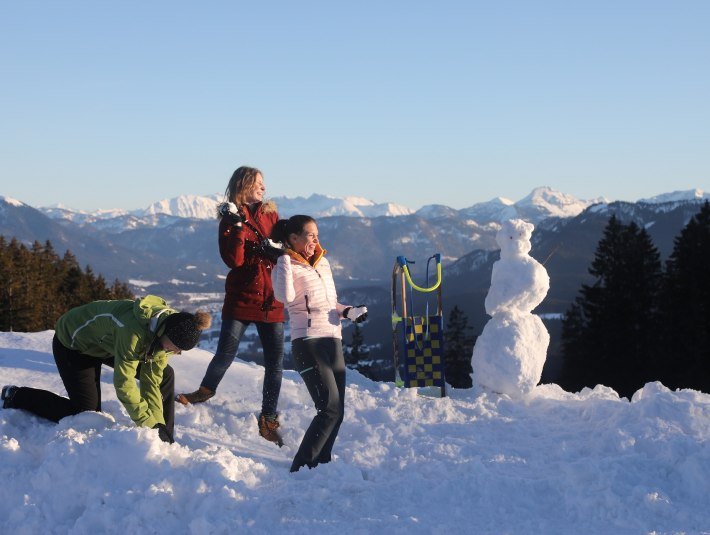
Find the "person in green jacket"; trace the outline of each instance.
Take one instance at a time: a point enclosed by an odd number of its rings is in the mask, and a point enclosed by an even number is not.
[[[101,411],[100,373],[102,365],[106,364],[114,369],[113,382],[117,396],[136,425],[157,429],[161,440],[174,443],[174,371],[167,363],[170,356],[195,347],[202,331],[210,326],[211,318],[208,313],[199,311],[193,314],[174,310],[160,297],[150,295],[134,300],[114,300],[96,301],[71,309],[57,320],[52,347],[58,370],[68,394],[66,398],[44,390],[8,385],[2,389],[3,408],[23,409],[55,422],[67,416],[86,411]]]

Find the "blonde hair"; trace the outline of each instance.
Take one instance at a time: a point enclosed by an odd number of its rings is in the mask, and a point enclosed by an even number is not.
[[[238,207],[246,203],[246,197],[253,188],[259,174],[263,177],[263,173],[257,168],[245,166],[242,166],[235,170],[231,178],[225,191],[225,201],[234,203]],[[276,212],[276,205],[272,200],[263,201],[262,208],[265,213]]]

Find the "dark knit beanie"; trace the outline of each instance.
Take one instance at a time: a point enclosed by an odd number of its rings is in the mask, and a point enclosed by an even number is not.
[[[197,345],[202,331],[197,327],[194,315],[186,312],[179,312],[170,315],[166,320],[166,328],[164,333],[174,345],[181,349],[186,351],[193,348]]]

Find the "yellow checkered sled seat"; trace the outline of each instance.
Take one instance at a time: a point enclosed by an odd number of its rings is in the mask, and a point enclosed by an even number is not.
[[[443,320],[442,316],[415,317],[407,318],[404,346],[405,350],[404,374],[403,381],[407,387],[419,387],[438,386],[444,389],[443,337]]]

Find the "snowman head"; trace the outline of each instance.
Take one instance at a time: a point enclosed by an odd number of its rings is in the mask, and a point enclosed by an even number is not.
[[[531,248],[530,238],[534,229],[534,225],[519,219],[514,219],[503,222],[496,236],[496,240],[501,249],[501,257],[526,255],[530,252]]]

